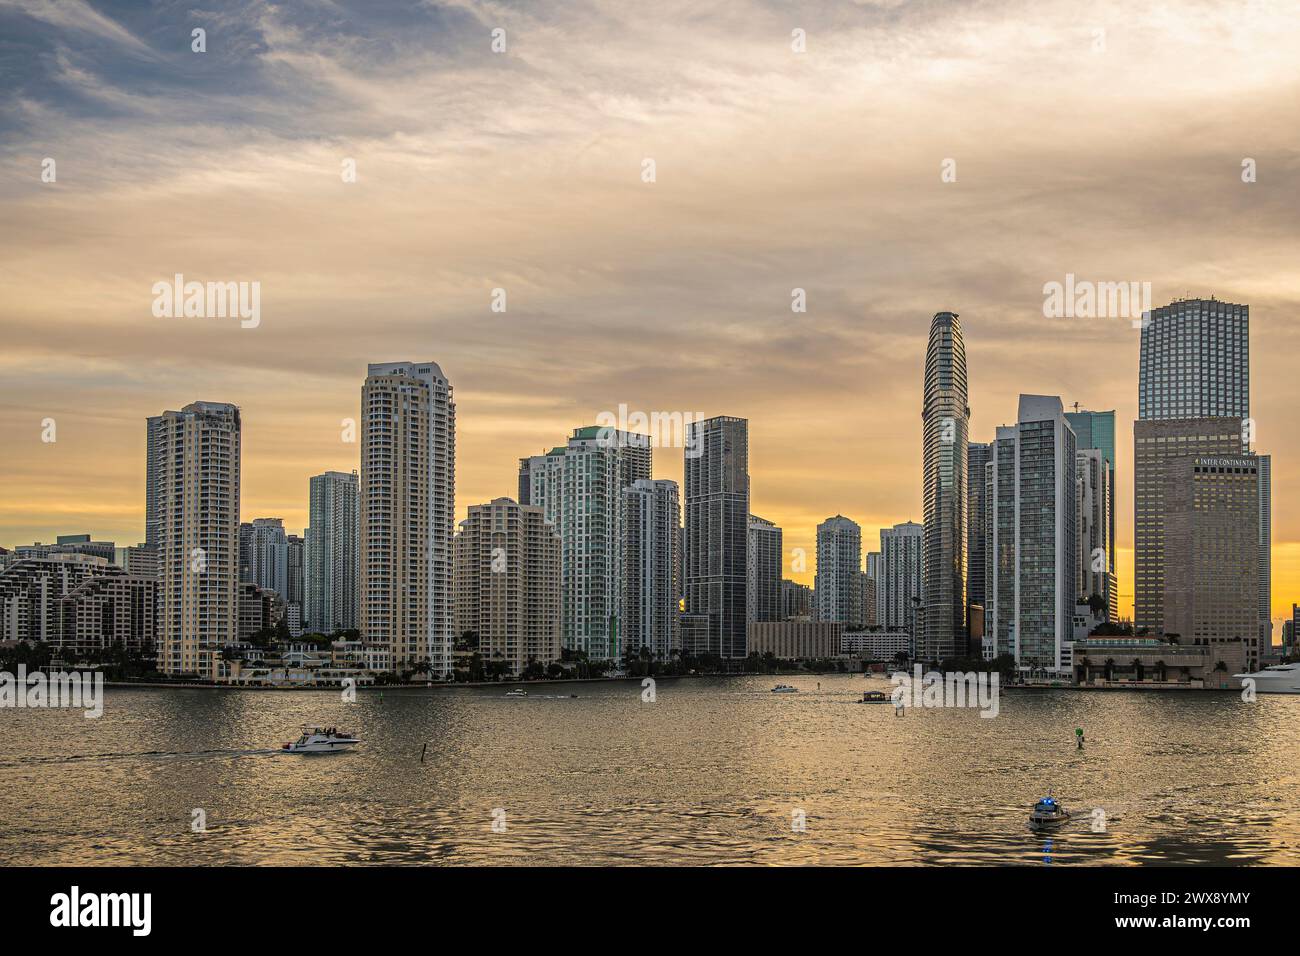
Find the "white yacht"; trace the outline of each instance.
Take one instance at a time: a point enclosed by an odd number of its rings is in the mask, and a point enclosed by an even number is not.
[[[787,684],[778,684],[771,689],[771,693],[798,693],[797,688]]]
[[[1247,679],[1253,680],[1255,690],[1260,693],[1277,693],[1300,694],[1300,664],[1292,663],[1288,664],[1272,665],[1255,672],[1234,674],[1234,679],[1242,680]]]
[[[302,735],[296,741],[284,744],[283,751],[289,753],[318,754],[342,752],[359,743],[359,739],[333,728],[304,727]]]

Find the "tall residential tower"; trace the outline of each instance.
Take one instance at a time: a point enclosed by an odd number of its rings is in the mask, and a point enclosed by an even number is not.
[[[925,365],[923,407],[923,493],[924,531],[921,617],[916,653],[925,660],[944,660],[966,652],[966,553],[968,424],[970,415],[965,348],[958,314],[940,311],[932,318]]]
[[[360,484],[360,631],[366,641],[387,646],[394,671],[423,672],[434,678],[451,678],[453,637],[451,555],[454,526],[455,465],[455,410],[451,386],[436,363],[371,363],[362,391],[362,438]]]

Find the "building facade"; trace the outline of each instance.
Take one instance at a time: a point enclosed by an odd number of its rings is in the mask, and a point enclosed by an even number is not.
[[[1241,644],[1245,649],[1247,669],[1258,670],[1260,658],[1259,597],[1259,459],[1251,455],[1214,456],[1197,455],[1168,461],[1164,472],[1165,570],[1162,634],[1192,645]]]
[[[1099,411],[1080,410],[1076,402],[1074,411],[1067,411],[1064,416],[1076,436],[1076,445],[1079,451],[1095,450],[1101,453],[1107,464],[1108,472],[1109,504],[1106,518],[1108,547],[1107,562],[1108,583],[1111,590],[1105,595],[1108,621],[1118,621],[1119,602],[1118,593],[1118,571],[1116,561],[1116,517],[1117,505],[1115,419],[1115,410]]]
[[[359,477],[357,472],[347,473],[333,471],[312,477],[309,482],[309,526],[306,531],[304,577],[305,623],[313,632],[329,634],[358,628]]]
[[[879,575],[877,585],[877,624],[891,630],[902,630],[916,637],[917,614],[922,597],[922,554],[924,543],[924,528],[921,524],[909,521],[881,530]]]
[[[1197,419],[1139,420],[1134,423],[1134,499],[1135,627],[1138,633],[1159,634],[1164,622],[1164,597],[1167,575],[1165,552],[1166,473],[1173,463],[1196,456],[1238,456],[1245,450],[1240,419],[1233,417],[1211,417]]]
[[[455,538],[453,572],[457,634],[477,633],[479,653],[485,661],[506,662],[510,673],[518,676],[531,666],[546,666],[561,659],[560,604],[561,543],[559,535],[540,507],[522,506],[505,496],[486,504],[470,506]]]
[[[454,528],[455,464],[455,407],[451,385],[435,362],[370,364],[362,392],[362,441],[359,486],[359,624],[363,640],[388,647],[395,671],[425,673],[436,680],[452,677],[453,625],[451,555]]]
[[[992,482],[988,490],[990,539],[985,543],[992,560],[987,562],[985,628],[996,655],[1012,654],[1021,670],[1067,673],[1071,670],[1070,649],[1079,579],[1077,567],[1077,456],[1074,433],[1066,422],[1060,398],[1053,396],[1021,395],[1016,427],[999,427],[993,449]]]
[[[680,647],[678,557],[680,517],[679,487],[675,481],[639,479],[623,491],[623,624],[624,647],[628,653],[637,654],[646,647],[656,661],[666,662]]]
[[[651,446],[646,436],[592,426],[577,428],[566,444],[520,462],[521,485],[527,484],[529,505],[539,507],[560,533],[562,545],[562,584],[561,639],[564,648],[586,654],[591,660],[619,660],[623,653],[621,636],[623,564],[622,556],[623,490],[636,482],[651,479]]]
[[[985,483],[986,467],[991,458],[992,446],[988,443],[969,442],[967,454],[967,484],[968,488],[967,507],[967,608],[984,605],[985,544],[986,530],[984,526],[985,510]]]
[[[750,515],[748,527],[748,566],[747,613],[749,621],[778,621],[783,619],[781,592],[783,553],[783,530],[772,522],[758,516]]]
[[[706,615],[709,620],[709,652],[725,659],[744,659],[747,655],[748,523],[749,514],[748,423],[745,419],[722,416],[690,424],[688,446],[700,454],[685,459],[686,604],[688,613]]]
[[[967,465],[969,409],[966,357],[960,321],[954,312],[939,312],[932,318],[924,372],[923,425],[923,490],[924,528],[921,617],[917,638],[917,656],[927,660],[944,660],[966,652],[966,565]]]
[[[1113,501],[1109,464],[1100,449],[1079,449],[1076,454],[1076,523],[1079,552],[1076,563],[1079,572],[1078,597],[1087,600],[1097,597],[1101,600],[1105,621],[1116,621],[1118,617],[1118,595],[1113,566],[1113,542],[1109,539]]]
[[[168,411],[159,416],[154,431],[156,457],[149,465],[155,468],[157,521],[161,555],[158,669],[168,675],[192,675],[212,680],[224,646],[238,639],[238,561],[242,422],[238,407],[227,403],[195,402],[178,411]]]
[[[777,660],[820,660],[840,656],[844,626],[838,622],[804,621],[786,621],[782,622],[756,622],[748,626],[749,652],[761,656],[772,654]]]
[[[1139,420],[1156,420],[1218,418],[1249,418],[1249,306],[1210,299],[1183,299],[1153,310],[1141,333],[1139,384]]]
[[[835,515],[818,525],[816,554],[817,558],[814,589],[817,619],[855,626],[862,624],[861,591],[860,577],[862,564],[861,553],[861,529],[857,523],[841,515]]]

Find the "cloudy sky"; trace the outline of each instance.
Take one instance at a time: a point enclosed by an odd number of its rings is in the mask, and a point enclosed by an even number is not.
[[[750,419],[753,510],[786,528],[786,549],[812,548],[815,524],[838,512],[858,520],[872,549],[880,526],[920,517],[920,400],[927,322],[937,309],[960,312],[969,352],[973,440],[1014,419],[1018,392],[1059,394],[1067,404],[1118,411],[1121,610],[1131,612],[1132,421],[1136,413],[1138,338],[1127,319],[1044,319],[1043,285],[1071,274],[1093,281],[1151,282],[1155,305],[1192,294],[1250,303],[1257,449],[1274,454],[1274,615],[1300,598],[1300,443],[1294,427],[1300,304],[1299,6],[1288,2],[1080,3],[1052,0],[823,2],[566,0],[562,2],[101,2],[0,0],[0,546],[83,532],[129,544],[143,538],[144,417],[200,399],[238,403],[244,412],[243,517],[282,516],[294,531],[305,525],[309,475],[358,467],[358,446],[341,441],[340,420],[356,416],[367,361],[435,359],[453,382],[458,406],[458,509],[515,491],[516,458],[559,444],[571,429],[615,408],[739,415]],[[179,272],[191,281],[260,281],[262,323],[154,317],[152,285]],[[657,477],[681,478],[681,451],[659,451]],[[807,312],[791,312],[791,289],[806,289]],[[493,288],[506,289],[507,311],[490,310]],[[57,441],[41,441],[45,418],[56,420]],[[193,29],[206,30],[206,52],[193,52]],[[1244,159],[1255,160],[1257,182],[1242,182]],[[44,159],[55,159],[56,181],[42,181]],[[806,32],[806,52],[792,50],[794,29]]]

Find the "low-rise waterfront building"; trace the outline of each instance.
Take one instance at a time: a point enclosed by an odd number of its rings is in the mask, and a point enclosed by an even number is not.
[[[840,656],[844,627],[840,622],[810,621],[785,621],[781,622],[754,622],[748,628],[748,644],[750,652],[763,656],[770,653],[780,660],[816,660]]]
[[[910,655],[910,636],[906,630],[893,630],[881,628],[856,631],[846,631],[841,636],[840,654],[865,661],[880,662],[887,662],[895,660],[899,654]]]

